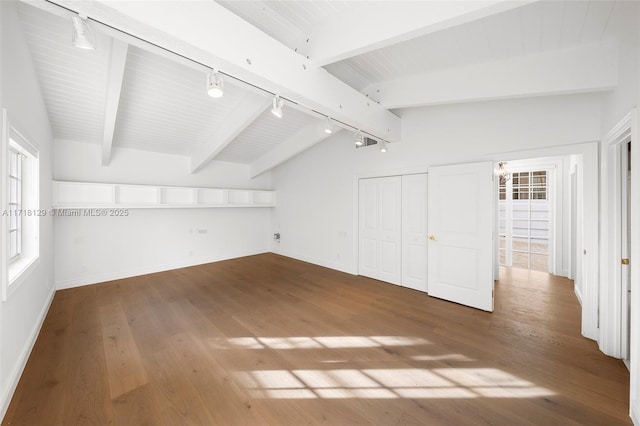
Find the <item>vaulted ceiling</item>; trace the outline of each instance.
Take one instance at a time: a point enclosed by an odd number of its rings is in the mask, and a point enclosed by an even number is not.
[[[361,130],[377,138],[400,143],[400,117],[404,108],[460,102],[611,90],[617,83],[616,36],[636,2],[619,1],[490,1],[462,2],[440,1],[218,1],[158,2],[43,0],[30,0],[20,4],[20,20],[33,57],[56,138],[102,145],[102,163],[108,165],[113,149],[127,148],[190,156],[193,173],[215,160],[251,165],[252,177],[269,170],[329,136],[324,131],[327,116],[336,120],[336,129]],[[70,41],[72,12],[88,15],[97,37],[97,49],[90,51],[76,49]],[[208,68],[220,69],[225,75],[224,97],[216,100],[207,95],[205,85]],[[277,93],[287,100],[281,120],[270,114],[272,98]]]

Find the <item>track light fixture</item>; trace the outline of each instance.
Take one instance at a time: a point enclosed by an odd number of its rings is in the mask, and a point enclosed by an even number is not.
[[[214,69],[208,73],[207,78],[207,91],[208,95],[214,98],[221,98],[224,94],[224,82],[219,72]]]
[[[202,67],[207,73],[207,92],[210,97],[219,98],[223,96],[224,88],[223,77],[228,78],[273,96],[273,105],[270,112],[278,118],[282,118],[285,98],[281,98],[270,89],[260,86],[228,73],[221,73],[207,64],[193,58],[179,54],[175,51],[161,45],[155,44],[146,39],[135,36],[115,27],[111,27],[106,23],[95,17],[90,21],[86,15],[78,15],[72,10],[53,1],[47,0],[52,4],[74,14],[72,18],[72,42],[75,47],[92,50],[96,48],[96,35],[93,28],[94,25],[110,27],[110,30],[118,32],[129,38],[134,38],[143,43],[151,44],[156,48],[173,55],[177,55],[185,60]],[[316,115],[326,117],[326,124],[324,131],[328,134],[333,134],[334,130],[349,129],[356,131],[355,144],[359,147],[375,144],[379,139],[375,133],[368,133],[366,138],[360,129],[354,125],[336,118],[331,118],[328,114],[317,110],[298,102],[294,99],[286,98],[287,102],[293,105],[298,105],[297,109],[308,109]],[[252,62],[247,58],[247,64]]]
[[[387,142],[383,140],[381,143],[380,150],[380,152],[385,153],[387,152]]]
[[[273,106],[271,110],[271,113],[278,118],[282,118],[283,114],[283,112],[284,100],[279,97],[278,95],[275,95],[273,99]]]
[[[325,133],[330,134],[334,133],[333,132],[333,123],[330,117],[327,117],[327,121],[325,129],[324,128]]]
[[[75,16],[71,18],[73,24],[72,41],[73,45],[78,48],[88,50],[94,50],[96,46],[95,37],[94,33],[88,21],[87,17],[83,16]]]

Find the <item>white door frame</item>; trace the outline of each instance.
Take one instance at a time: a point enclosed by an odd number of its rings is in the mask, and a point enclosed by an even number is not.
[[[486,156],[494,161],[514,161],[529,158],[562,157],[573,155],[581,155],[583,160],[583,169],[580,173],[583,187],[589,189],[584,191],[581,204],[584,215],[582,220],[583,240],[581,246],[573,248],[576,260],[576,269],[582,271],[576,278],[576,287],[581,288],[582,319],[581,324],[581,332],[583,336],[597,341],[599,337],[598,319],[599,299],[599,181],[599,141],[514,152],[493,154]]]
[[[620,259],[622,258],[621,237],[622,224],[621,199],[621,145],[633,140],[636,124],[636,111],[631,111],[609,132],[603,141],[602,152],[602,177],[601,181],[603,197],[601,208],[601,221],[603,225],[601,231],[601,274],[600,279],[603,284],[600,290],[601,312],[599,348],[606,354],[617,358],[621,358],[622,302],[622,292],[620,287],[621,277]],[[632,195],[631,206],[632,212],[638,212],[638,199]],[[634,169],[633,159],[630,159]],[[635,219],[632,213],[632,221]]]
[[[636,422],[640,422],[640,364],[639,360],[640,350],[640,335],[638,328],[640,321],[640,271],[638,267],[640,263],[640,190],[640,153],[637,110],[634,108],[609,132],[603,141],[602,154],[602,190],[604,195],[601,212],[603,227],[601,237],[602,244],[601,269],[601,312],[602,316],[601,327],[600,349],[606,354],[616,357],[621,357],[622,331],[622,309],[627,309],[622,304],[621,289],[619,285],[620,275],[621,242],[620,237],[621,224],[620,181],[622,174],[620,168],[620,145],[631,140],[633,144],[629,160],[633,171],[631,178],[631,253],[630,257],[631,273],[631,336],[630,349],[631,353],[630,364],[630,413]]]

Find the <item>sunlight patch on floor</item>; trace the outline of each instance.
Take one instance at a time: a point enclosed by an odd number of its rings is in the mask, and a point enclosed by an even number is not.
[[[292,349],[320,349],[325,348],[329,349],[348,348],[370,348],[386,346],[406,346],[425,345],[430,343],[424,339],[416,337],[396,336],[319,336],[317,337],[245,337],[231,338],[224,340],[220,339],[215,342],[216,348],[225,348],[232,349],[236,348],[247,349],[262,349],[267,348],[279,350]]]
[[[382,399],[407,398],[416,399],[459,398],[527,398],[554,395],[554,392],[498,369],[490,368],[439,368],[435,369],[405,368],[393,369],[361,369],[297,370],[267,370],[243,371],[234,373],[235,378],[241,386],[247,389],[252,397],[266,399],[307,399],[314,398],[337,399],[351,398]]]
[[[411,359],[415,361],[451,361],[470,362],[474,360],[464,355],[460,354],[447,354],[443,355],[419,355],[411,356]]]

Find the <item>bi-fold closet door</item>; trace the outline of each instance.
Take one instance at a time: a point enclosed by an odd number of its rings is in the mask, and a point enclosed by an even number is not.
[[[433,167],[429,168],[428,189],[426,174],[364,179],[359,181],[359,273],[365,276],[427,292],[432,296],[487,311],[493,311],[493,266],[495,227],[495,200],[496,186],[492,161]]]
[[[401,176],[379,178],[361,179],[359,185],[359,274],[394,284],[400,284],[401,278]]]
[[[427,200],[427,174],[422,174],[363,179],[359,183],[359,274],[365,276],[427,292],[427,259],[426,246],[427,230],[426,226],[427,214],[426,206]]]

